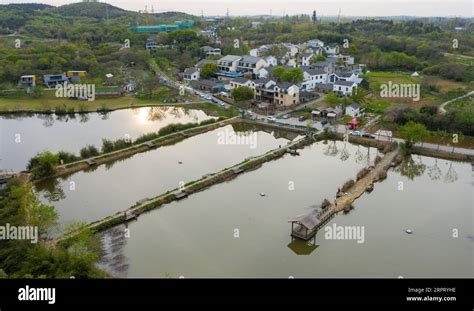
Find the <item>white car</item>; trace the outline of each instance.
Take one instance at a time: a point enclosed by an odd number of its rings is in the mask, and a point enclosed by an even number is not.
[[[268,116],[267,115],[266,120],[272,122],[276,121],[276,118],[272,116]]]
[[[362,136],[362,133],[359,131],[351,131],[349,134],[353,136]]]

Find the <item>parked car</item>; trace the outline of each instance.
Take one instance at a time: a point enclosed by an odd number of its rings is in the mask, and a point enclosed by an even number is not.
[[[375,139],[375,135],[368,133],[364,132],[363,134],[362,132],[362,136],[366,138]]]
[[[300,116],[298,119],[300,122],[304,121],[308,118],[305,116]]]
[[[289,119],[290,116],[287,114],[286,114],[281,117],[284,119]]]
[[[322,118],[321,121],[322,126],[325,126],[328,122],[326,118]]]
[[[358,137],[362,136],[362,133],[359,131],[351,131],[349,134],[353,136],[360,136]]]
[[[276,121],[276,118],[272,116],[267,116],[266,120],[270,122],[272,122]]]

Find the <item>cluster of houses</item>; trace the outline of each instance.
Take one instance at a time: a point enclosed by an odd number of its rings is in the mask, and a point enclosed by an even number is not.
[[[321,92],[325,93],[334,92],[342,96],[349,95],[365,81],[358,76],[361,72],[361,65],[354,64],[354,58],[340,53],[338,45],[326,45],[321,40],[316,39],[300,44],[284,43],[278,44],[264,45],[251,50],[248,55],[226,55],[216,60],[210,59],[203,59],[192,68],[187,68],[181,75],[183,80],[187,81],[196,89],[212,92],[225,92],[229,93],[236,87],[245,86],[253,88],[256,102],[274,104],[278,106],[290,106],[303,102],[315,92]],[[286,70],[293,68],[301,68],[304,76],[303,82],[295,84],[279,82],[272,77],[272,71],[277,67],[282,67]],[[213,79],[201,79],[200,70],[207,63],[213,63],[217,65],[218,71]],[[222,55],[221,49],[206,46],[202,48],[206,56]],[[268,54],[274,45],[285,52],[283,56],[278,58]],[[324,55],[324,61],[315,61],[318,55]]]
[[[80,82],[81,78],[85,77],[87,75],[86,71],[69,71],[59,74],[49,74],[43,75],[42,79],[42,83],[48,88],[53,88],[59,84],[63,84],[66,82],[71,83],[75,83]],[[26,88],[33,88],[38,84],[38,79],[36,75],[24,75],[20,77],[19,86]]]

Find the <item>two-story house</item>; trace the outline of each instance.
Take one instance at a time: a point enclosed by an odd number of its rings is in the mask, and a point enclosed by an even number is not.
[[[345,95],[344,96],[352,94],[353,90],[356,89],[357,89],[357,83],[352,81],[348,81],[341,80],[337,81],[333,84],[333,91],[341,95]]]
[[[266,67],[266,63],[265,60],[259,57],[256,57],[248,55],[243,55],[240,59],[237,66],[236,71],[243,74],[247,73],[251,73],[254,78],[258,76],[260,69]]]
[[[240,56],[230,55],[226,55],[217,61],[217,64],[220,71],[227,72],[236,72],[239,64],[239,61],[243,58]]]
[[[311,62],[311,58],[312,58],[314,54],[312,53],[302,53],[300,57],[300,65],[303,66],[309,66]]]

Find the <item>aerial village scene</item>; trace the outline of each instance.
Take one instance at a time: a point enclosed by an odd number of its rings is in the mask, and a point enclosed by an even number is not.
[[[474,170],[474,21],[472,17],[405,16],[350,14],[350,8],[321,9],[315,5],[283,9],[263,8],[264,13],[238,13],[239,3],[215,13],[205,6],[200,9],[161,8],[158,1],[121,7],[120,1],[63,1],[59,4],[2,1],[0,15],[0,278],[434,278],[474,278],[473,183]]]

